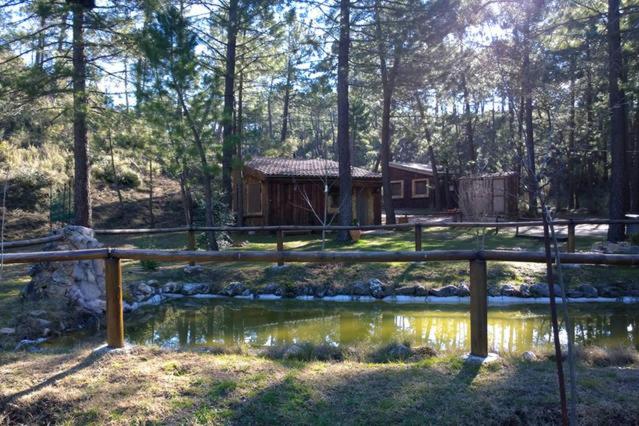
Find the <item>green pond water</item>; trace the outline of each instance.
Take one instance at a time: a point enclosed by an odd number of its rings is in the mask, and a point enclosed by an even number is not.
[[[245,344],[256,347],[298,342],[326,343],[335,345],[382,344],[394,341],[408,341],[413,345],[427,345],[439,350],[470,349],[470,325],[468,305],[394,304],[381,302],[369,303],[354,303],[286,300],[266,301],[227,299],[181,299],[165,305],[146,308],[126,318],[126,339],[133,344],[149,344],[175,348],[212,345],[228,345]],[[550,346],[552,342],[549,307],[545,305],[518,305],[505,307],[490,307],[488,319],[489,349],[498,352],[518,352]],[[639,305],[597,304],[575,304],[570,307],[570,315],[574,324],[575,341],[579,344],[594,344],[603,346],[632,345],[639,348]],[[561,340],[566,341],[567,335],[562,325]]]

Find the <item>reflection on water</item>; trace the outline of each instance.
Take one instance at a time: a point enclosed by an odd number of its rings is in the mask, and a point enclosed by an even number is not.
[[[146,309],[126,321],[126,337],[132,343],[179,347],[213,344],[227,345],[241,343],[258,346],[307,341],[318,343],[322,342],[339,345],[350,345],[363,342],[375,344],[408,340],[414,345],[427,345],[441,350],[461,348],[468,349],[470,328],[468,306],[398,305],[382,303],[347,303],[284,301],[256,301],[221,299],[193,299],[176,301],[170,304]],[[551,327],[547,306],[517,306],[511,307],[489,308],[488,332],[490,350],[502,352],[519,352],[548,345],[552,342]],[[576,342],[603,345],[630,344],[639,347],[639,310],[634,305],[582,304],[570,308]],[[562,339],[566,340],[566,332],[562,329]]]

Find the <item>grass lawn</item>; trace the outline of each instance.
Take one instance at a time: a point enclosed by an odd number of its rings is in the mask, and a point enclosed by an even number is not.
[[[558,424],[560,417],[554,363],[546,359],[527,363],[515,358],[504,358],[497,363],[482,367],[463,363],[458,354],[447,354],[410,363],[387,363],[296,361],[272,360],[253,355],[217,355],[206,353],[168,351],[146,347],[133,347],[124,352],[94,353],[85,346],[63,353],[0,353],[0,423],[42,424],[46,423],[77,424],[325,424]],[[578,424],[636,424],[639,420],[639,370],[636,365],[628,367],[596,367],[580,362],[578,369]]]

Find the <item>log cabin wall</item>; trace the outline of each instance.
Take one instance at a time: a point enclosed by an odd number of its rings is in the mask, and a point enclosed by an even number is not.
[[[324,209],[324,182],[320,179],[298,178],[268,178],[255,173],[245,173],[244,181],[245,191],[245,204],[244,221],[247,226],[304,225],[322,225],[316,215],[323,219]],[[353,178],[353,215],[361,225],[381,224],[381,179],[357,179]],[[337,214],[339,205],[339,188],[336,183],[330,184],[331,190],[329,195],[328,218]],[[333,226],[339,222],[337,217],[332,222]]]
[[[413,172],[393,167],[390,167],[390,174],[391,186],[394,182],[401,183],[402,190],[401,193],[401,198],[397,198],[393,197],[393,204],[394,208],[399,210],[403,209],[412,210],[427,209],[434,208],[434,192],[433,176],[423,173]],[[430,189],[427,197],[419,196],[413,196],[413,180],[422,180],[427,178],[427,182]]]

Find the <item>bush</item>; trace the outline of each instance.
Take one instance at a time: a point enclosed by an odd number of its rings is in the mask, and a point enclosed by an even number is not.
[[[117,171],[117,182],[121,188],[138,188],[141,184],[141,180],[138,174],[128,166],[120,165]],[[92,170],[95,178],[109,184],[116,184],[116,177],[113,171],[113,167],[109,165],[97,166]]]
[[[143,269],[147,271],[153,271],[157,270],[159,266],[159,262],[149,259],[142,259],[144,260],[140,260],[140,264]]]
[[[48,193],[51,182],[47,175],[38,171],[16,175],[8,182],[6,198],[6,205],[8,209],[14,209],[33,210],[47,206]],[[4,188],[5,182],[0,181],[0,199]]]

